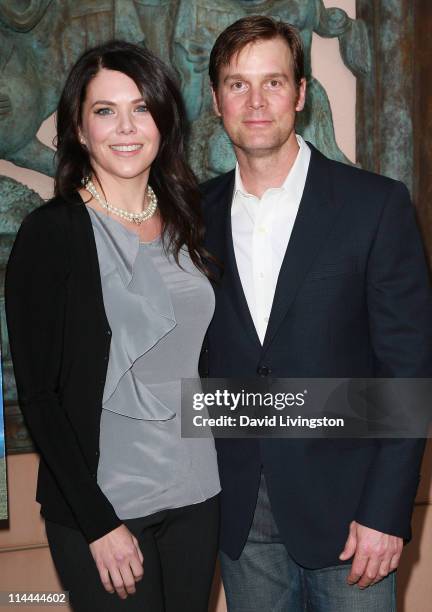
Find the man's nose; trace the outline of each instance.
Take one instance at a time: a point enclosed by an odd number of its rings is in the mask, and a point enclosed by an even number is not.
[[[249,95],[248,105],[252,108],[256,110],[261,108],[266,105],[266,99],[264,93],[260,87],[251,87]]]

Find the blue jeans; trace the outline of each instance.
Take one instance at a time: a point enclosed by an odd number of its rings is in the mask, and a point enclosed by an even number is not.
[[[264,479],[262,475],[254,518],[245,548],[238,560],[232,560],[222,552],[220,555],[222,576],[229,612],[396,612],[396,576],[395,571],[374,585],[362,590],[355,585],[351,586],[347,584],[346,579],[350,570],[350,565],[341,565],[317,569],[306,569],[296,563],[289,555],[279,536],[271,510]]]

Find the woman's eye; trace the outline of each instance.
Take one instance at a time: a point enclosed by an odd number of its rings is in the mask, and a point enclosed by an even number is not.
[[[136,109],[136,111],[141,112],[146,112],[148,111],[148,107],[147,106],[143,104],[144,105],[139,105]]]
[[[112,109],[108,108],[100,108],[96,110],[95,113],[96,114],[101,116],[110,114],[113,112]]]

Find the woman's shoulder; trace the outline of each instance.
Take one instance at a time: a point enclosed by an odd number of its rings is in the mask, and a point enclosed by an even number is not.
[[[9,258],[7,268],[7,274],[9,281],[13,277],[17,278],[21,274],[25,274],[30,270],[41,278],[49,277],[54,273],[56,277],[65,276],[69,273],[72,260],[72,245],[68,207],[73,206],[60,198],[54,198],[35,209],[24,218],[18,231]]]
[[[85,207],[78,193],[69,198],[54,197],[29,213],[22,222],[14,242],[14,253],[18,252],[29,258],[32,253],[38,253],[40,257],[52,257],[54,252],[57,258],[70,260],[73,248],[79,248],[87,234],[81,230],[86,221]],[[78,240],[78,245],[74,245]]]
[[[29,213],[23,220],[23,225],[30,229],[31,228],[41,229],[46,228],[53,224],[59,227],[67,227],[71,222],[71,214],[74,208],[82,208],[82,201],[78,194],[73,194],[68,199],[58,196],[54,197]]]

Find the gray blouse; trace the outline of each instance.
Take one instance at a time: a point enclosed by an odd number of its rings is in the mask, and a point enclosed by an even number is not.
[[[182,249],[179,260],[183,270],[164,251],[161,238],[149,243],[139,243],[139,237],[117,221],[88,207],[94,232],[101,274],[104,305],[112,333],[109,361],[103,397],[100,436],[100,458],[96,480],[121,519],[142,517],[164,509],[180,507],[204,501],[220,491],[214,443],[210,438],[190,439],[181,437],[181,378],[198,378],[197,365],[203,338],[214,311],[214,295],[210,284],[203,274],[196,269],[186,251]]]

